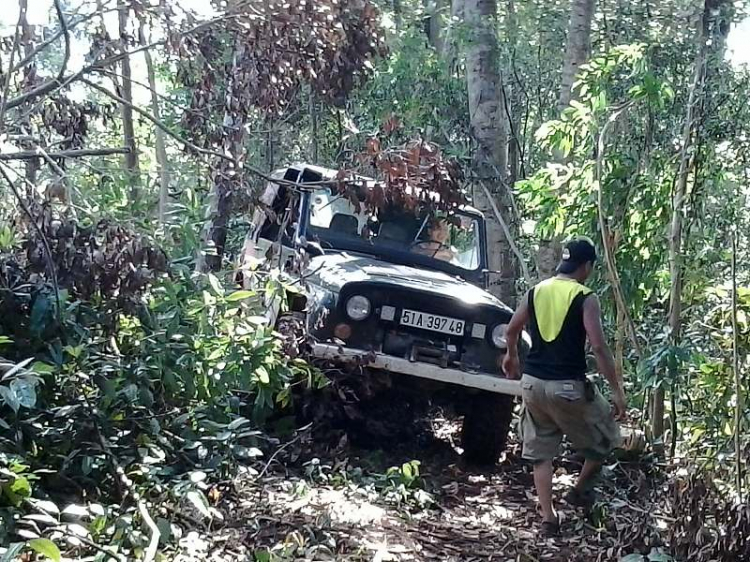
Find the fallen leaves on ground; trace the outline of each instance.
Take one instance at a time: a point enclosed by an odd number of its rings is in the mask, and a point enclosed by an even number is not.
[[[376,451],[350,450],[344,458],[340,447],[329,455],[310,439],[299,442],[300,450],[291,451],[260,478],[257,470],[248,470],[233,482],[232,492],[224,496],[219,506],[227,518],[220,533],[205,533],[203,540],[212,545],[196,559],[183,554],[181,560],[318,560],[381,561],[434,560],[467,562],[485,560],[516,562],[553,561],[672,560],[662,551],[662,533],[671,520],[650,502],[665,480],[651,468],[633,464],[613,464],[605,469],[599,488],[600,500],[589,515],[558,503],[563,530],[557,539],[540,538],[531,467],[518,458],[518,447],[513,445],[499,466],[483,470],[464,465],[458,452],[449,443],[458,428],[455,422],[442,419],[432,441],[420,449],[416,443],[406,443],[382,454]],[[423,509],[410,502],[395,503],[381,490],[375,488],[366,476],[380,473],[411,458],[420,458],[423,484],[435,503]],[[560,462],[554,479],[557,498],[572,484],[578,466],[572,459]]]

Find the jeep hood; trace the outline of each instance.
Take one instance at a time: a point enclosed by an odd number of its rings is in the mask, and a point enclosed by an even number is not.
[[[512,310],[498,299],[486,291],[458,277],[454,277],[442,272],[386,262],[369,257],[344,253],[335,253],[317,257],[312,260],[308,267],[310,281],[319,283],[337,292],[347,283],[370,283],[411,289],[444,297],[450,297],[471,305],[490,306],[504,310],[512,314]]]

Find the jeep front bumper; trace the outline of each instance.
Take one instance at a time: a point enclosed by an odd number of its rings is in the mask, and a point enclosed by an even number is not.
[[[360,362],[365,366],[376,369],[386,370],[390,372],[408,375],[495,393],[517,396],[521,396],[521,387],[520,382],[485,373],[465,372],[457,369],[440,367],[432,364],[416,362],[380,353],[370,352],[364,350],[342,347],[334,344],[316,343],[313,348],[313,357],[344,363],[351,363]]]

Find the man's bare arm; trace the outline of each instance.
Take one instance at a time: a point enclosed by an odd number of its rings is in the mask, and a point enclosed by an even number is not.
[[[525,326],[529,320],[528,297],[528,292],[519,304],[512,317],[507,327],[506,334],[507,351],[509,354],[517,356],[517,346],[519,337]]]
[[[510,321],[505,334],[507,348],[505,356],[503,360],[503,369],[509,378],[520,378],[520,364],[518,354],[518,340],[523,329],[529,320],[528,297],[528,292],[519,304],[515,312]]]
[[[583,320],[588,339],[596,358],[598,368],[601,373],[608,381],[613,391],[613,399],[616,411],[616,416],[620,418],[625,415],[625,400],[622,382],[617,375],[613,356],[604,336],[601,320],[601,311],[599,299],[596,295],[591,295],[584,301],[583,314]]]

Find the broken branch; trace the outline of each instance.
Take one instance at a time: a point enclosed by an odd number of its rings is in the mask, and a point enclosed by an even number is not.
[[[103,156],[119,154],[127,154],[130,150],[124,147],[122,148],[86,149],[75,149],[45,153],[48,158],[76,158],[90,156]],[[0,153],[0,161],[27,160],[43,157],[45,157],[36,150],[23,151],[8,153]]]

